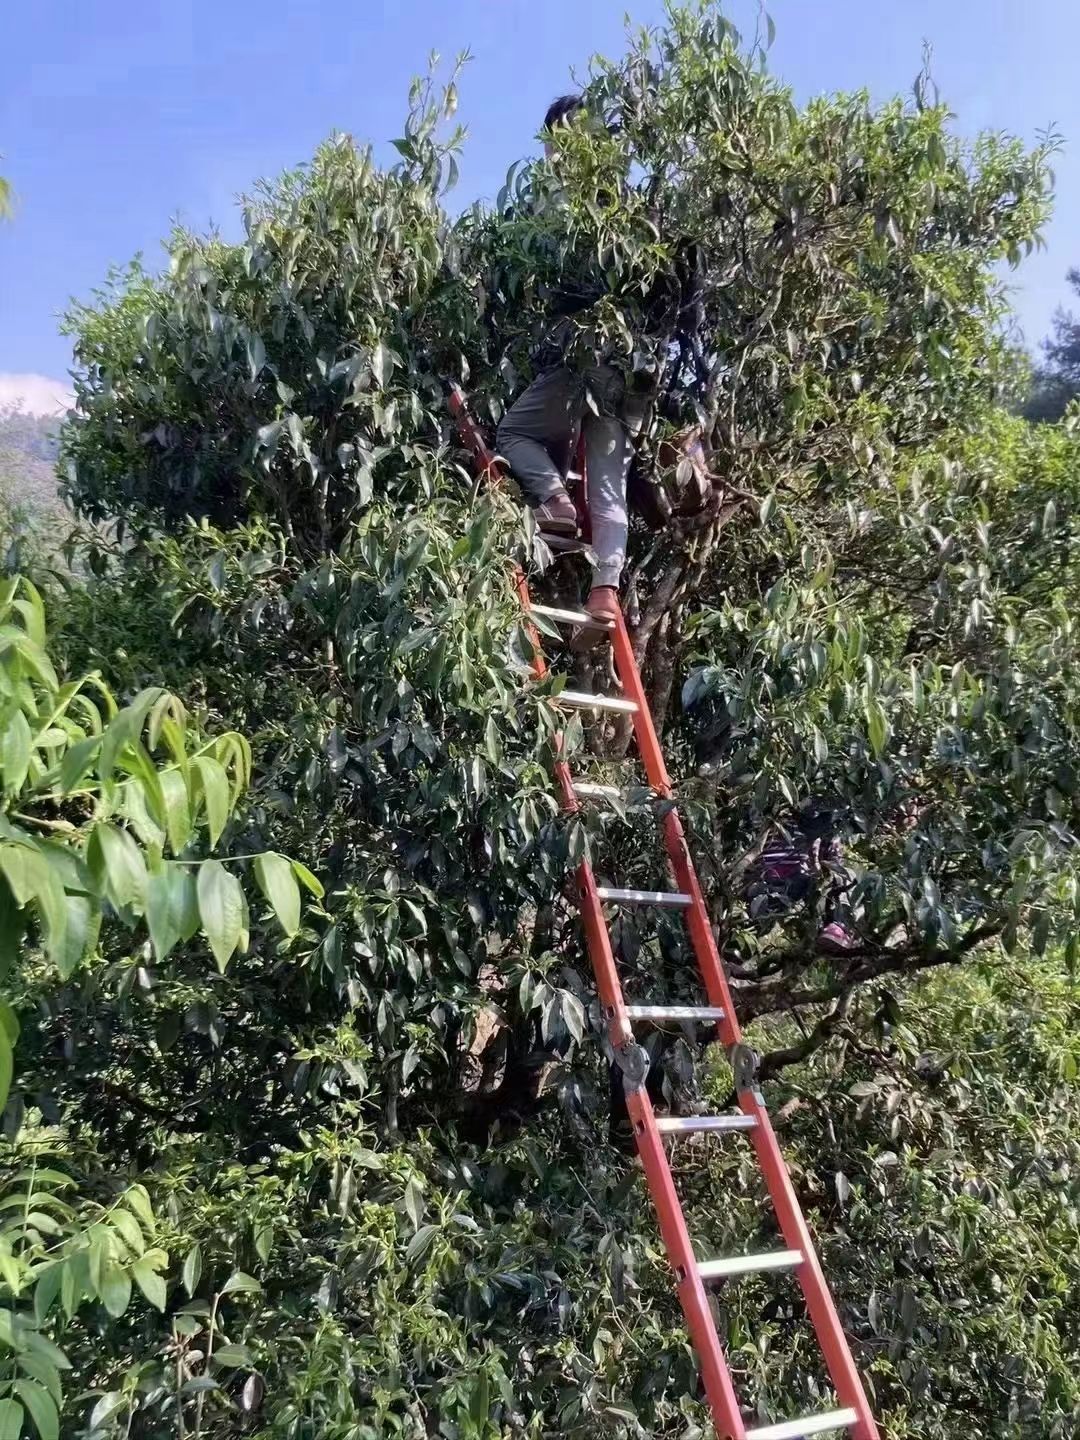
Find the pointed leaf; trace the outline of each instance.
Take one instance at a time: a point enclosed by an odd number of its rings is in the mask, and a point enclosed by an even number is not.
[[[227,1279],[220,1292],[223,1295],[234,1293],[260,1292],[262,1288],[260,1282],[246,1272],[236,1271]]]
[[[267,852],[256,857],[254,867],[259,886],[272,907],[285,933],[290,936],[297,932],[300,922],[300,891],[291,862],[276,852]]]
[[[183,1283],[189,1297],[193,1297],[198,1287],[202,1272],[202,1257],[201,1246],[196,1242],[191,1247],[184,1261],[182,1275]]]
[[[15,794],[20,791],[26,779],[32,752],[32,733],[25,715],[19,708],[5,725],[0,757],[3,771],[3,788],[9,794]]]
[[[194,759],[193,764],[200,778],[210,836],[211,845],[216,845],[227,821],[230,808],[230,793],[227,775],[221,764],[210,756],[202,755]]]
[[[98,1289],[99,1296],[109,1314],[115,1318],[123,1315],[130,1301],[131,1291],[131,1276],[123,1266],[111,1259],[104,1262]]]
[[[18,1440],[22,1429],[24,1414],[23,1407],[12,1398],[0,1400],[0,1440]]]
[[[326,893],[322,884],[314,874],[301,862],[293,860],[291,864],[294,873],[301,884],[318,899],[322,899]]]
[[[92,872],[103,887],[108,898],[118,910],[134,904],[141,905],[145,892],[147,877],[145,859],[128,831],[103,821],[95,826],[87,850],[87,858]]]
[[[210,860],[203,863],[199,870],[197,885],[199,915],[204,932],[213,952],[219,968],[223,973],[240,940],[244,917],[244,905],[242,891],[238,882],[218,860]]]
[[[139,1288],[150,1304],[160,1311],[165,1311],[167,1294],[165,1281],[146,1259],[133,1264],[131,1272]]]
[[[33,1421],[41,1440],[58,1440],[59,1430],[59,1419],[56,1405],[52,1397],[43,1386],[32,1380],[20,1379],[15,1382],[14,1389],[23,1402]]]

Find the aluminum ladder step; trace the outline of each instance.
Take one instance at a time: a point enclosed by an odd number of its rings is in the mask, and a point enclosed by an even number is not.
[[[630,1005],[626,1007],[627,1016],[633,1021],[652,1022],[670,1021],[681,1022],[716,1022],[724,1019],[726,1013],[722,1007],[710,1006],[646,1005]]]
[[[660,891],[629,889],[602,886],[597,886],[597,893],[601,901],[614,904],[627,905],[645,905],[663,908],[685,908],[691,905],[692,897],[688,894],[676,891]]]
[[[570,708],[595,710],[629,714],[636,713],[638,707],[635,702],[614,696],[603,696],[571,690],[564,690],[552,698],[556,704]]]
[[[850,1407],[800,1419],[757,1427],[746,1431],[746,1440],[802,1440],[807,1437],[839,1430],[855,1424],[858,1418],[856,1411]]]
[[[567,609],[542,605],[531,605],[526,614],[540,616],[556,623],[561,623],[605,631],[614,630],[614,622],[606,618],[593,616],[588,611]]]
[[[675,1117],[658,1117],[656,1123],[658,1131],[665,1135],[681,1135],[704,1132],[709,1133],[727,1133],[747,1131],[756,1127],[757,1122],[754,1116],[746,1114]]]
[[[704,1282],[733,1278],[752,1273],[793,1269],[803,1262],[804,1256],[800,1250],[780,1250],[740,1256],[732,1256],[698,1263],[699,1278]]]
[[[572,783],[576,795],[580,798],[611,801],[626,804],[643,804],[650,803],[660,798],[657,792],[650,786],[644,783],[622,787],[611,784],[575,780]]]
[[[616,800],[622,799],[624,793],[618,786],[589,782],[583,782],[573,781],[573,787],[576,795],[581,798]]]
[[[585,542],[578,538],[567,535],[559,535],[537,529],[537,535],[552,551],[564,554],[575,553],[586,553],[591,549]]]

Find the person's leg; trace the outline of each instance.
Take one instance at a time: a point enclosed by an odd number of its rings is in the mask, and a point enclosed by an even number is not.
[[[627,480],[631,456],[630,442],[621,421],[615,416],[587,414],[584,423],[588,503],[593,547],[596,556],[590,610],[597,604],[609,611],[615,595],[595,593],[617,591],[626,556],[628,529],[627,496]]]
[[[576,513],[565,489],[564,474],[554,456],[568,456],[576,440],[580,422],[581,386],[566,367],[558,367],[533,381],[504,416],[497,430],[497,448],[521,486],[528,503],[543,512],[541,518],[554,519],[557,528],[576,529]]]
[[[592,534],[592,546],[596,556],[592,600],[606,613],[611,609],[625,562],[628,530],[627,487],[632,448],[622,414],[625,397],[625,380],[613,366],[601,365],[586,371],[585,380],[593,405],[585,409],[583,421],[587,482],[587,496]]]

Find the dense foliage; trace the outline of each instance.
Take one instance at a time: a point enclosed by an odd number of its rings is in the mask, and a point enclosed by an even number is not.
[[[444,379],[460,379],[492,421],[552,343],[618,358],[647,412],[627,596],[634,634],[745,1012],[765,1053],[799,1180],[887,1434],[898,1437],[1005,1436],[1071,1435],[1077,1421],[1076,1064],[1077,636],[1080,437],[1073,422],[1035,428],[996,407],[1011,383],[998,266],[1032,247],[1047,210],[1047,154],[995,135],[962,144],[922,75],[911,104],[838,96],[799,108],[711,5],[691,5],[590,73],[586,117],[558,135],[554,159],[516,166],[496,204],[451,217],[457,86],[418,82],[394,169],[340,137],[246,202],[242,243],[175,232],[166,275],[126,270],[94,304],[75,311],[77,416],[64,435],[71,499],[92,526],[78,552],[89,574],[58,597],[66,659],[126,694],[163,686],[254,744],[259,781],[219,841],[226,864],[266,851],[294,856],[326,885],[324,906],[271,931],[252,912],[248,947],[219,975],[181,932],[165,966],[129,957],[118,939],[66,982],[44,971],[19,1041],[26,1111],[8,1129],[91,1192],[142,1184],[155,1213],[168,1320],[134,1308],[113,1324],[78,1313],[54,1333],[96,1402],[88,1434],[319,1438],[700,1435],[694,1371],[637,1173],[604,1139],[606,1082],[591,981],[565,879],[587,846],[605,879],[665,884],[646,804],[563,822],[548,790],[557,680],[526,686],[511,553],[554,595],[577,582],[546,558],[507,493],[481,491],[461,461],[444,414]],[[820,1365],[792,1297],[754,1284],[720,1299],[719,1318],[750,1410],[781,1418],[822,1400]],[[740,1152],[692,1149],[679,1168],[703,1251],[740,1249],[769,1224]],[[767,915],[751,882],[763,843],[810,804],[827,811],[844,856],[799,905]],[[663,917],[618,921],[615,936],[633,998],[696,998],[682,930]],[[654,1049],[670,1099],[723,1102],[731,1077],[674,1036]],[[626,778],[626,735],[573,727],[566,740],[579,767]],[[664,442],[688,418],[701,425],[714,477],[706,493]],[[818,945],[831,906],[855,938],[840,956]]]
[[[154,987],[156,973],[179,943],[202,936],[223,972],[237,948],[247,949],[251,921],[242,883],[217,858],[193,859],[202,831],[216,844],[250,778],[250,746],[235,731],[207,740],[194,728],[180,700],[159,688],[146,689],[121,709],[98,672],[61,683],[48,652],[44,605],[33,583],[16,575],[0,585],[0,699],[2,703],[0,850],[0,965],[9,1000],[0,1000],[0,1107],[9,1099],[22,1009],[69,984],[84,961],[97,961],[94,985],[107,973],[118,994]],[[56,1436],[67,1358],[43,1330],[55,1306],[71,1319],[85,1300],[101,1302],[110,1316],[121,1317],[129,1307],[133,1281],[153,1307],[165,1309],[167,1252],[153,1243],[156,1219],[145,1187],[100,1175],[90,1188],[49,1164],[50,1155],[65,1151],[63,1129],[50,1134],[20,1096],[11,1105],[0,1235],[0,1273],[14,1307],[1,1313],[0,1344],[6,1372],[0,1402],[4,1434],[18,1436],[25,1416],[43,1437]],[[299,878],[321,895],[316,879],[278,854],[261,853],[252,858],[258,880],[287,934],[300,928]],[[125,932],[136,930],[150,938],[134,952]]]

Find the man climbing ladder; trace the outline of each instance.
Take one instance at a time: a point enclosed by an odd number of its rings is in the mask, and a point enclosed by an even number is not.
[[[497,432],[497,447],[534,507],[540,532],[571,537],[578,532],[578,515],[553,454],[573,455],[581,434],[589,480],[588,503],[592,548],[596,558],[592,588],[585,605],[588,612],[600,618],[613,619],[618,586],[625,560],[628,527],[627,482],[632,446],[620,413],[624,389],[624,379],[613,366],[593,366],[580,375],[563,363],[543,373],[526,389],[505,416]]]
[[[753,1055],[743,1043],[730,990],[676,806],[662,807],[660,821],[675,889],[651,892],[598,885],[589,860],[578,865],[577,878],[582,921],[609,1039],[624,1077],[627,1105],[635,1140],[688,1327],[699,1358],[703,1386],[719,1440],[797,1440],[842,1432],[856,1440],[879,1440],[879,1435],[755,1077]],[[747,1425],[708,1299],[709,1288],[747,1274],[785,1271],[795,1274],[838,1400],[836,1408],[795,1419]],[[744,1133],[750,1141],[771,1199],[785,1249],[699,1260],[663,1144],[696,1132],[724,1141]],[[645,1085],[649,1065],[633,1028],[671,1022],[709,1024],[729,1055],[735,1075],[738,1111],[713,1116],[657,1117]],[[684,913],[706,996],[706,1004],[628,1003],[624,996],[604,907],[660,906]],[[591,628],[611,638],[622,695],[605,696],[564,689],[552,700],[558,707],[629,714],[648,783],[658,800],[673,800],[672,787],[622,614],[615,599],[610,617],[533,605],[525,576],[519,574],[518,589],[525,612],[551,624]],[[583,803],[618,798],[619,789],[574,776],[566,760],[558,760],[553,769],[564,810],[577,812]],[[450,399],[460,435],[483,475],[497,473],[498,465],[455,388]],[[541,681],[549,672],[534,628],[534,673]]]
[[[579,439],[583,440],[590,485],[588,500],[592,550],[596,557],[593,584],[585,606],[590,614],[611,621],[617,608],[617,590],[625,559],[628,529],[627,488],[632,448],[626,421],[627,380],[617,366],[602,359],[578,369],[564,355],[569,314],[587,307],[604,292],[600,283],[594,293],[588,290],[562,307],[563,312],[546,344],[547,352],[559,352],[517,399],[498,427],[497,446],[534,510],[541,532],[559,537],[574,537],[578,529],[578,512],[566,489],[566,473]],[[554,101],[545,115],[542,131],[547,161],[556,160],[555,134],[584,112],[581,98],[570,94]]]

